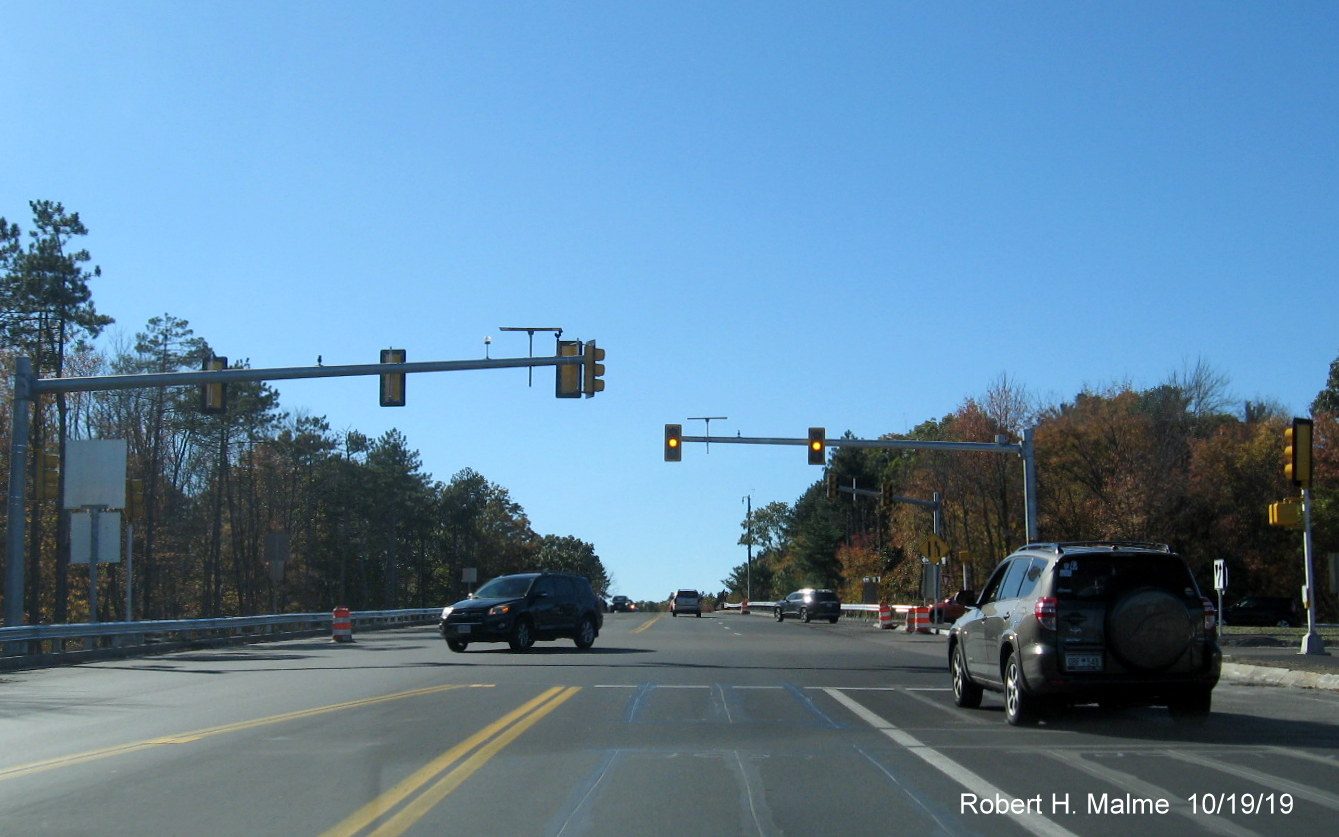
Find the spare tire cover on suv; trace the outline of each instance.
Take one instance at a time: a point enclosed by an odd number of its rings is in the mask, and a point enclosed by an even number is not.
[[[1108,646],[1121,662],[1133,668],[1148,670],[1161,670],[1172,665],[1186,653],[1194,637],[1194,625],[1192,616],[1181,599],[1164,590],[1155,588],[1143,588],[1131,591],[1120,598],[1110,610],[1107,621]]]

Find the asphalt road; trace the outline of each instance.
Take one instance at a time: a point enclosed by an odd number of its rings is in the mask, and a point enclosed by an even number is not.
[[[111,835],[607,835],[634,833],[743,834],[1104,835],[1328,833],[1339,807],[1339,692],[1222,683],[1215,693],[1215,712],[1202,725],[1177,725],[1164,710],[1079,708],[1030,730],[1008,727],[994,695],[978,711],[954,708],[946,676],[943,638],[877,630],[863,623],[778,624],[763,616],[610,614],[593,650],[581,652],[565,639],[516,654],[501,645],[477,645],[453,655],[430,627],[359,635],[352,645],[316,640],[236,647],[0,675],[0,834]]]

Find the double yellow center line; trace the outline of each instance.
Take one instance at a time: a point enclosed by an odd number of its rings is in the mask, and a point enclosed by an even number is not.
[[[353,837],[362,833],[368,837],[394,837],[401,834],[417,822],[499,752],[523,733],[579,691],[579,687],[553,687],[469,737],[362,807],[340,823],[323,833],[320,837]]]

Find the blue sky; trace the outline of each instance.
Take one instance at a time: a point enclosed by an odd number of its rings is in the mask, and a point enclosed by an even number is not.
[[[1005,376],[1045,403],[1118,381],[1147,388],[1202,361],[1227,377],[1236,399],[1271,399],[1300,414],[1323,386],[1339,347],[1339,155],[1339,6],[1326,2],[1254,3],[330,2],[18,2],[4,4],[0,73],[6,92],[0,144],[0,215],[29,227],[29,199],[55,199],[81,214],[101,277],[92,285],[98,310],[118,320],[103,341],[110,348],[164,312],[185,320],[221,354],[262,367],[375,362],[382,347],[406,348],[410,361],[476,358],[526,354],[526,339],[499,326],[554,326],[607,348],[607,391],[594,399],[554,400],[551,373],[510,370],[413,376],[405,409],[378,409],[374,378],[279,383],[284,408],[374,435],[397,426],[441,481],[467,466],[509,489],[538,530],[593,542],[623,594],[658,599],[680,585],[714,589],[745,553],[736,543],[744,502],[794,501],[819,474],[798,448],[690,445],[680,465],[661,461],[662,424],[714,414],[713,433],[800,437],[811,424],[870,438],[943,416]]]

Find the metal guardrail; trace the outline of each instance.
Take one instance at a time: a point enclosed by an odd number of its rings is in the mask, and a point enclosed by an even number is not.
[[[204,619],[18,626],[0,628],[0,668],[63,662],[72,657],[102,651],[115,651],[123,654],[139,650],[155,650],[203,641],[255,641],[280,635],[329,631],[333,620],[332,613],[301,613]],[[440,615],[440,607],[383,611],[352,612],[353,630],[384,628],[426,623]]]
[[[841,609],[844,613],[849,612],[855,614],[873,614],[877,616],[880,610],[880,604],[849,604],[843,603]],[[751,611],[757,609],[769,612],[780,604],[780,602],[766,601],[749,601],[748,605]],[[889,605],[891,611],[905,614],[916,605]],[[740,609],[740,605],[736,604],[725,605],[729,609]]]

